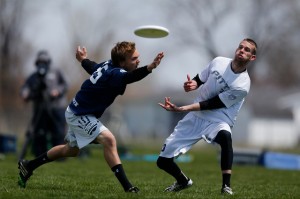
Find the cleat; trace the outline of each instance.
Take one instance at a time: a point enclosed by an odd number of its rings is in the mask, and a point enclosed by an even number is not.
[[[136,187],[132,187],[127,190],[126,191],[126,192],[137,193],[139,192],[139,189]]]
[[[27,164],[28,166],[28,161],[26,160],[20,160],[18,163],[18,168],[20,172],[19,173],[18,184],[21,188],[25,188],[26,187],[26,183],[27,181],[33,173],[32,172],[29,168],[28,170]]]
[[[221,189],[221,194],[233,195],[233,192],[231,188],[226,185],[224,185],[226,186]]]
[[[165,192],[176,192],[180,191],[184,189],[186,189],[192,186],[193,182],[190,178],[187,183],[188,184],[183,185],[179,184],[176,182],[172,185],[168,187],[163,191]]]

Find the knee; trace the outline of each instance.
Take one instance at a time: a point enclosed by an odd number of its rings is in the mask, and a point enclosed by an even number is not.
[[[230,132],[223,130],[219,132],[216,137],[215,141],[222,147],[232,147],[232,137]]]
[[[78,156],[80,151],[78,150],[73,150],[70,154],[71,157],[77,157]]]
[[[70,147],[69,145],[65,145],[63,148],[62,153],[63,153],[63,157],[74,157],[78,156],[80,151],[79,148],[75,147]]]
[[[159,158],[158,158],[156,163],[158,167],[158,168],[162,169],[166,169],[164,168],[168,167],[170,161],[173,161],[172,158],[167,158],[159,156]]]
[[[101,132],[100,137],[97,137],[100,139],[97,139],[104,147],[109,148],[116,147],[116,140],[113,134],[111,133],[104,133],[102,134]]]

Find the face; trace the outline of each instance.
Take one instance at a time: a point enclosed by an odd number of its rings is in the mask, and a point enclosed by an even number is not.
[[[131,71],[135,70],[138,66],[140,62],[139,57],[140,56],[137,50],[135,50],[135,51],[131,56],[127,56],[125,61],[121,63],[122,68],[127,71]]]
[[[256,59],[256,55],[253,54],[253,52],[255,48],[255,46],[251,43],[247,41],[242,41],[239,45],[237,49],[236,48],[235,56],[235,60],[238,61],[245,62],[252,61]]]

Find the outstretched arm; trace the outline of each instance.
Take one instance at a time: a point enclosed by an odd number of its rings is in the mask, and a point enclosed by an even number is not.
[[[153,69],[157,67],[160,63],[162,59],[164,56],[163,52],[160,52],[155,58],[152,63],[146,66],[138,68],[132,71],[126,73],[126,74],[123,79],[123,81],[127,84],[129,84],[140,80],[147,76],[148,74],[152,72]]]
[[[160,103],[159,104],[161,107],[168,111],[179,112],[197,111],[202,110],[208,110],[221,108],[226,107],[224,103],[220,100],[219,96],[216,96],[208,100],[201,102],[183,106],[179,107],[171,102],[170,99],[170,97],[166,97],[165,99],[165,103],[164,104]]]
[[[164,104],[160,103],[159,104],[161,107],[168,111],[179,112],[196,111],[200,110],[200,105],[201,104],[197,103],[192,104],[179,107],[171,102],[170,99],[170,97],[165,97],[165,102]]]

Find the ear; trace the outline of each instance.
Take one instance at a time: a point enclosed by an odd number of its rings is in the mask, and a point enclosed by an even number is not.
[[[256,55],[252,55],[250,59],[252,61],[256,60]]]
[[[121,61],[119,64],[120,67],[124,68],[125,65],[125,61]]]

